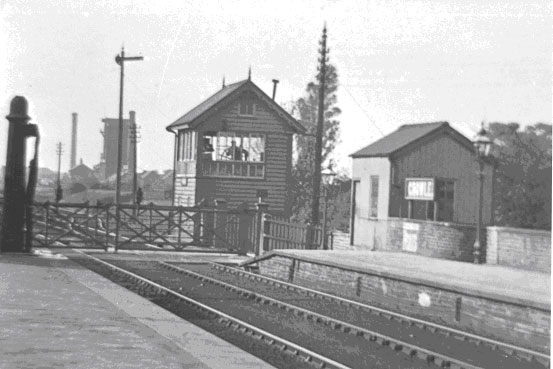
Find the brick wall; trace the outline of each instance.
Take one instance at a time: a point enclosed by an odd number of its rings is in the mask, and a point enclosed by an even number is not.
[[[370,243],[361,245],[357,245],[356,249],[363,249],[385,251],[409,252],[424,256],[469,262],[473,262],[473,246],[476,232],[474,226],[454,223],[439,222],[399,218],[387,218],[373,221],[367,224]],[[482,230],[481,244],[485,249],[485,229]],[[482,258],[483,260],[486,252],[481,252]]]
[[[404,314],[446,325],[514,344],[523,345],[531,349],[549,352],[550,342],[550,311],[534,307],[522,306],[510,303],[474,296],[459,292],[441,289],[408,281],[386,277],[280,256],[274,256],[259,262],[260,273],[275,278],[391,310]]]
[[[349,233],[345,232],[338,231],[334,230],[336,231],[332,231],[331,241],[331,246],[333,250],[355,250],[354,246],[350,245],[350,237]]]
[[[487,263],[514,267],[547,273],[551,273],[551,232],[547,231],[504,227],[487,227]]]

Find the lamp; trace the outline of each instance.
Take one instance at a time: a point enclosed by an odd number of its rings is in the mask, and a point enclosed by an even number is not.
[[[323,179],[323,184],[326,186],[332,185],[336,176],[336,173],[332,170],[332,166],[330,163],[329,166],[321,171],[322,181]]]
[[[489,137],[487,132],[484,127],[484,123],[482,121],[482,126],[480,131],[477,134],[474,139],[473,144],[476,150],[476,154],[477,154],[479,158],[483,158],[489,156],[490,151],[492,143],[491,139]]]
[[[479,187],[477,202],[477,211],[476,232],[475,241],[473,247],[474,264],[479,264],[480,262],[481,247],[480,242],[480,237],[482,225],[482,209],[484,166],[484,159],[489,156],[492,143],[492,141],[484,127],[484,122],[482,122],[481,128],[475,137],[473,143],[479,167],[478,175]]]

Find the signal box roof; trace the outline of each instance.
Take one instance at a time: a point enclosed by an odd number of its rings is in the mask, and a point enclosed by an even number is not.
[[[235,97],[245,91],[251,91],[262,100],[267,103],[271,109],[288,123],[294,132],[299,133],[305,133],[306,129],[294,118],[272,99],[268,96],[250,80],[249,79],[231,84],[224,87],[204,101],[179,118],[173,123],[165,128],[169,131],[185,128],[195,128],[202,123],[209,114]]]

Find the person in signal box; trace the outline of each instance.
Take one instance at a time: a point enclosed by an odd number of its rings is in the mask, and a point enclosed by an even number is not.
[[[249,155],[248,151],[244,149],[241,147],[236,146],[236,142],[237,141],[233,140],[231,142],[231,146],[224,151],[224,153],[225,157],[229,160],[242,161],[247,161],[248,159],[248,155]]]

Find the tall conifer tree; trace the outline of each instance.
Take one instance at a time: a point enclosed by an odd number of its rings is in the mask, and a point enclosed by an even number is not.
[[[313,192],[313,176],[316,169],[320,175],[321,168],[315,168],[316,146],[316,137],[319,108],[319,86],[323,71],[319,66],[315,81],[308,83],[304,95],[294,103],[293,112],[308,131],[308,135],[296,137],[295,146],[295,159],[292,171],[292,210],[295,219],[306,222],[311,219]],[[335,66],[331,64],[325,64],[324,76],[323,123],[322,129],[321,158],[322,166],[327,162],[338,141],[339,129],[339,121],[336,117],[342,112],[337,106],[338,73]],[[323,52],[325,45],[321,50],[320,58],[327,57]]]

